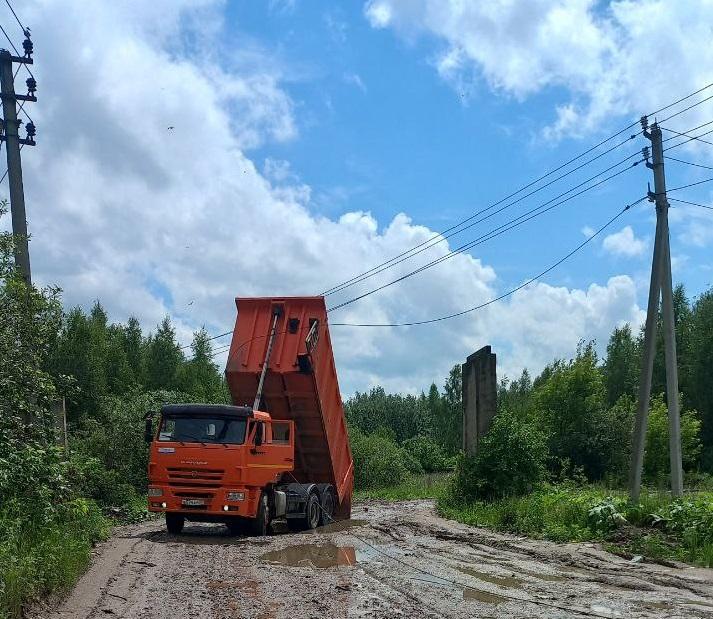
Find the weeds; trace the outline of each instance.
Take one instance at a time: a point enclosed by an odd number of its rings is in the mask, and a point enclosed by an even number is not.
[[[437,499],[445,495],[449,480],[451,475],[444,473],[408,477],[408,478],[398,485],[366,490],[356,490],[355,499],[378,499],[395,501],[404,500],[431,499]]]
[[[577,487],[566,485],[546,486],[527,495],[490,501],[463,502],[451,495],[441,495],[438,506],[440,515],[468,524],[560,542],[575,541],[600,541],[608,543],[614,548],[654,559],[676,559],[708,567],[713,566],[713,492],[692,493],[682,499],[673,500],[665,493],[643,493],[639,504],[631,505],[623,492],[595,486]]]

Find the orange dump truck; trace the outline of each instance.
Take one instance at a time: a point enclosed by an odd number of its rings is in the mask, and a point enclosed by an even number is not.
[[[235,532],[247,527],[257,534],[266,534],[273,520],[284,518],[291,529],[309,529],[350,515],[353,483],[353,463],[333,356],[324,297],[295,297],[287,298],[236,298],[238,313],[225,373],[233,405],[191,404],[163,405],[157,429],[153,429],[152,414],[147,415],[146,437],[150,444],[148,503],[150,511],[165,513],[167,529],[174,534],[181,531],[186,520],[224,523]]]

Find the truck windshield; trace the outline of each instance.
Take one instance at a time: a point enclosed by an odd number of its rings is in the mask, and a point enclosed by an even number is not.
[[[245,419],[226,417],[207,417],[169,416],[162,419],[158,441],[167,441],[201,443],[232,444],[244,444],[247,423]]]

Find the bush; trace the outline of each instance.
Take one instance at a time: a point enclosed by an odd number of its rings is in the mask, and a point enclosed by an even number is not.
[[[489,431],[480,441],[476,455],[472,457],[462,456],[458,462],[452,490],[454,498],[461,498],[466,500],[483,499],[524,494],[545,481],[546,472],[545,465],[548,455],[545,436],[530,423],[505,411],[495,417]]]
[[[355,428],[350,428],[350,439],[354,462],[355,480],[356,488],[363,489],[383,487],[402,483],[407,477],[409,473],[405,452],[394,442],[385,436],[378,433],[366,435]]]
[[[0,515],[0,564],[3,568],[0,572],[0,616],[13,619],[21,617],[23,604],[28,600],[36,599],[53,591],[67,590],[88,566],[92,546],[108,534],[109,524],[95,503],[82,499],[75,499],[59,506],[54,514],[48,520],[45,514],[34,514],[32,505],[16,502],[4,505]]]
[[[643,473],[646,479],[653,482],[664,482],[670,472],[669,447],[669,425],[667,407],[662,394],[651,400],[646,440],[646,448]],[[701,451],[700,433],[701,424],[695,412],[685,411],[681,415],[680,424],[683,464],[684,470],[691,470],[695,468],[700,457]]]
[[[447,457],[443,448],[432,439],[424,436],[418,436],[404,441],[403,446],[404,450],[417,461],[424,472],[429,473],[445,471],[452,468],[452,461]]]

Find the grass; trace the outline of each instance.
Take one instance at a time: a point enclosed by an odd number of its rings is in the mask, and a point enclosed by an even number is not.
[[[368,489],[359,489],[354,492],[356,500],[365,499],[376,499],[396,501],[405,500],[430,499],[438,499],[444,495],[447,489],[450,473],[435,473],[431,474],[410,477],[400,484],[392,486]]]
[[[24,517],[18,517],[17,513],[0,512],[0,619],[16,619],[22,616],[23,606],[50,593],[68,590],[88,566],[93,545],[108,535],[110,522],[93,501],[78,499],[63,507],[62,512],[45,516],[33,515],[29,507]]]
[[[443,494],[438,503],[439,514],[466,524],[560,542],[577,541],[602,541],[613,551],[628,554],[640,554],[654,560],[675,559],[708,567],[713,567],[713,492],[701,491],[687,493],[683,499],[673,500],[668,494],[661,492],[645,492],[637,505],[630,505],[624,492],[597,486],[576,487],[570,485],[546,486],[521,497],[509,497],[493,501],[462,502]]]

